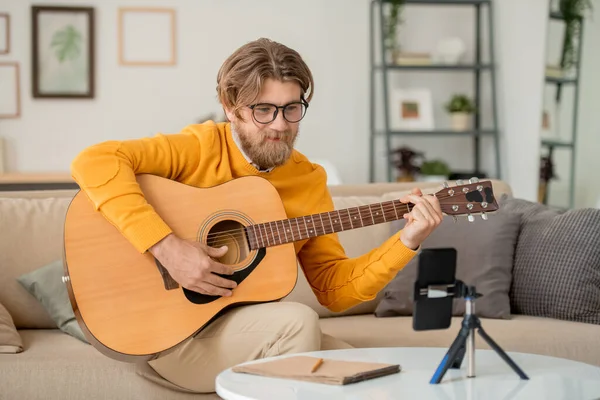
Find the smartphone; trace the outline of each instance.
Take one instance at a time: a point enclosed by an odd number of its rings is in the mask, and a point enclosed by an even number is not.
[[[452,317],[456,266],[457,253],[455,248],[430,248],[421,250],[418,261],[418,274],[414,285],[413,330],[418,331],[427,330],[446,329],[450,326]]]

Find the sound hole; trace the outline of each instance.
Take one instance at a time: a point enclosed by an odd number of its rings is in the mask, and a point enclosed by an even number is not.
[[[234,265],[240,263],[248,257],[250,251],[246,235],[245,228],[241,223],[231,220],[225,220],[219,222],[213,226],[207,234],[206,243],[208,246],[218,248],[224,245],[228,247],[227,253],[223,256],[217,259],[220,263],[228,265]]]

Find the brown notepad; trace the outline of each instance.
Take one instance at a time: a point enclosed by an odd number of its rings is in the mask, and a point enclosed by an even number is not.
[[[318,357],[302,356],[292,356],[270,361],[265,361],[252,364],[236,366],[231,369],[235,372],[251,374],[272,377],[308,381],[336,385],[344,385],[388,375],[400,372],[400,365],[396,364],[370,363],[364,362],[324,359],[323,362],[315,372],[311,372],[313,367],[319,359]]]

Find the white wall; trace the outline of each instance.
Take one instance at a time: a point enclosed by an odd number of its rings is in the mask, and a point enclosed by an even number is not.
[[[0,0],[0,10],[10,12],[12,20],[13,52],[0,59],[20,61],[22,70],[22,118],[15,120],[0,120],[0,135],[7,139],[7,170],[12,171],[66,171],[72,158],[84,147],[102,140],[134,138],[161,132],[175,132],[218,107],[215,98],[215,77],[221,63],[235,48],[248,41],[265,35],[299,50],[312,69],[316,80],[315,98],[303,123],[298,144],[299,150],[316,159],[328,159],[336,165],[343,180],[350,183],[366,182],[368,178],[369,86],[369,0],[305,0],[301,3],[272,0],[249,2],[241,0],[171,1],[143,0],[73,0],[70,4],[93,5],[97,14],[97,97],[92,100],[35,100],[31,98],[30,9],[31,1]],[[519,0],[496,1],[496,40],[500,65],[498,85],[501,120],[504,175],[520,197],[533,198],[537,185],[538,150],[535,126],[539,126],[543,64],[539,52],[545,42],[546,0],[528,0],[526,6]],[[178,65],[174,67],[123,67],[117,63],[117,9],[123,6],[169,6],[177,9]],[[468,57],[473,55],[473,12],[470,8],[447,6],[442,8],[410,6],[406,8],[402,40],[408,51],[430,51],[439,38],[452,34],[461,35],[468,45]],[[448,125],[448,120],[441,106],[452,92],[470,90],[473,80],[468,74],[458,73],[450,76],[428,73],[398,77],[394,84],[425,85],[434,87],[437,125]],[[432,158],[442,156],[456,169],[469,169],[472,164],[471,142],[463,138],[426,138],[407,141]],[[494,174],[491,141],[484,141],[483,168]],[[525,162],[526,168],[515,169],[514,160]],[[379,179],[384,179],[382,163],[378,162]],[[34,4],[54,4],[54,1],[42,0]],[[489,96],[489,86],[484,86],[484,97]],[[522,133],[531,130],[531,137]]]

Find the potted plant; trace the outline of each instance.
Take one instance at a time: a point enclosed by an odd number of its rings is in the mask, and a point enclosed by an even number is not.
[[[463,131],[471,129],[471,117],[473,112],[475,112],[475,107],[473,101],[467,96],[463,94],[455,94],[446,105],[446,109],[451,115],[451,119],[452,129],[456,131]]]
[[[390,9],[389,13],[384,20],[384,32],[385,30],[384,38],[385,48],[387,49],[389,58],[391,63],[395,64],[400,52],[400,46],[398,42],[397,32],[397,28],[401,21],[401,13],[404,0],[390,0]]]
[[[429,161],[425,161],[421,164],[420,169],[420,174],[419,181],[442,181],[447,180],[451,172],[451,171],[447,163],[441,160],[431,160]]]

